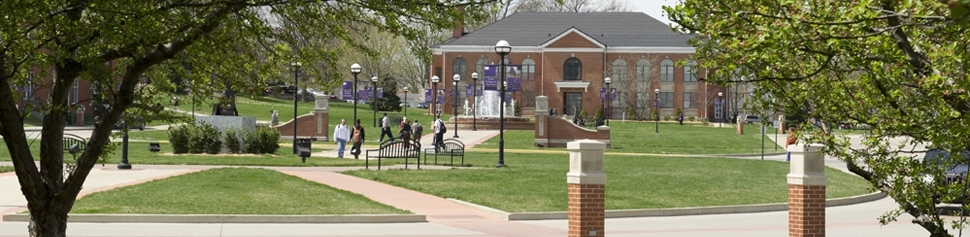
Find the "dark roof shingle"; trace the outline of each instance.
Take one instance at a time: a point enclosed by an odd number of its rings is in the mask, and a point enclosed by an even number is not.
[[[687,41],[694,36],[674,32],[665,24],[642,12],[594,12],[578,13],[541,12],[537,13],[517,13],[467,34],[460,38],[447,41],[441,45],[484,46],[494,45],[498,41],[504,39],[514,46],[539,46],[573,27],[608,47],[691,47]]]

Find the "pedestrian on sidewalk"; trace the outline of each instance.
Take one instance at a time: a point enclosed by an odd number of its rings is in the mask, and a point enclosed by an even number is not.
[[[409,146],[410,142],[409,141],[411,138],[411,127],[406,117],[403,117],[400,125],[400,129],[399,133],[401,138],[404,142],[406,148],[405,150],[410,147]]]
[[[356,119],[352,139],[353,145],[350,153],[354,155],[355,159],[359,159],[359,155],[361,152],[361,146],[365,138],[365,132],[363,127],[360,123],[360,119]]]
[[[392,141],[394,140],[394,137],[391,131],[390,125],[390,121],[386,113],[384,113],[381,122],[381,134],[379,139],[378,142],[382,142],[385,135]]]
[[[176,111],[177,111],[181,110],[179,108],[179,99],[177,95],[175,97],[174,95],[172,101],[174,108],[175,106]]]
[[[336,126],[333,137],[335,138],[335,143],[337,144],[337,148],[338,158],[342,158],[345,150],[346,143],[350,138],[350,132],[348,127],[346,124],[346,119],[341,119],[341,123]]]
[[[797,138],[794,134],[796,129],[794,128],[796,127],[790,127],[788,133],[785,146],[786,150],[786,161],[790,161],[791,157],[791,154],[787,149],[789,145],[793,145],[797,144]]]
[[[276,110],[272,110],[271,113],[271,120],[270,122],[271,126],[277,126],[279,121],[278,117],[278,113]]]
[[[412,132],[413,140],[420,145],[420,140],[422,136],[423,130],[423,126],[419,123],[418,119],[415,119],[413,124],[411,125],[412,129]]]
[[[433,124],[434,137],[433,146],[435,147],[435,151],[438,152],[440,148],[443,144],[443,136],[447,129],[443,126],[445,126],[443,122],[440,118],[440,114],[435,116],[436,119]]]

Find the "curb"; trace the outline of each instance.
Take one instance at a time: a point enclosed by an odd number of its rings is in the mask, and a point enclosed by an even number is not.
[[[168,214],[69,214],[69,222],[106,223],[412,223],[427,222],[426,215],[408,214],[392,214],[384,215],[380,214],[370,215],[208,215],[196,214],[190,215]],[[24,222],[29,221],[29,214],[7,214],[1,219],[5,222]]]
[[[763,204],[732,206],[695,207],[679,208],[645,209],[608,210],[604,213],[606,218],[641,217],[674,216],[723,214],[786,211],[788,210],[788,203],[774,203],[772,204]],[[484,212],[491,214],[504,220],[535,220],[568,219],[568,212],[531,212],[511,213],[455,199],[446,199],[456,203]],[[826,207],[833,207],[857,204],[879,200],[887,196],[880,192],[872,193],[849,197],[830,199],[826,200]]]

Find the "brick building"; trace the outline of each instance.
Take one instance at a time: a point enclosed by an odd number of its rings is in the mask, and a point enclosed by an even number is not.
[[[462,27],[454,29],[452,38],[434,47],[434,59],[430,71],[441,78],[438,88],[449,92],[453,85],[452,75],[458,74],[462,77],[458,87],[464,89],[474,71],[483,76],[483,65],[498,65],[500,56],[493,49],[498,40],[507,40],[513,49],[507,57],[506,64],[522,66],[522,91],[511,95],[520,103],[522,116],[533,116],[535,96],[544,95],[549,97],[550,108],[556,108],[559,114],[574,115],[583,109],[590,115],[605,105],[600,98],[600,90],[605,87],[604,78],[609,77],[613,80],[609,87],[616,89],[616,99],[609,102],[609,117],[620,120],[630,110],[645,117],[659,104],[662,116],[673,116],[677,107],[683,109],[685,117],[694,117],[716,121],[726,116],[717,95],[723,88],[708,85],[700,79],[707,75],[707,69],[697,67],[697,62],[690,59],[695,50],[687,43],[692,36],[675,33],[665,24],[644,13],[621,12],[571,13],[517,13],[473,32],[466,33]],[[453,99],[449,96],[441,109],[447,114],[451,113]],[[459,89],[459,109],[464,108],[465,90]],[[477,82],[479,89],[484,81],[480,78]],[[658,88],[660,103],[654,92]],[[633,114],[626,117],[633,120]],[[474,104],[473,98],[467,100]]]
[[[102,106],[97,106],[95,101],[106,100],[111,100],[107,96],[98,94],[97,85],[88,78],[79,77],[74,79],[73,83],[68,90],[68,95],[67,102],[70,107],[66,119],[71,122],[66,126],[73,126],[90,125],[94,123],[95,114],[104,112],[105,108],[109,106],[109,102],[103,101]],[[49,93],[53,83],[53,77],[55,74],[53,67],[45,67],[35,66],[26,72],[25,76],[29,84],[13,86],[17,101],[17,107],[19,110],[30,109],[34,116],[43,117],[42,106],[48,103]],[[114,62],[109,62],[104,64],[110,69],[114,67]],[[103,99],[94,99],[98,97]]]

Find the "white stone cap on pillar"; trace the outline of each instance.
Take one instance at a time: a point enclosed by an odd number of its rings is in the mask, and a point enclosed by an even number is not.
[[[328,112],[329,108],[328,107],[329,97],[328,95],[320,94],[316,94],[315,96],[314,94],[315,101],[315,105],[314,112],[319,113]]]
[[[596,127],[596,130],[601,131],[609,131],[610,129],[610,127],[605,125],[600,126]]]
[[[824,155],[820,153],[822,146],[821,144],[804,144],[802,145],[792,145],[787,148],[791,155],[790,164],[790,172],[787,176],[788,184],[804,185],[823,186],[827,185],[827,178],[825,174]]]
[[[541,114],[543,115],[548,114],[549,109],[548,102],[548,97],[544,96],[537,96],[535,99],[535,112],[537,115]]]
[[[604,172],[604,151],[606,148],[606,143],[585,139],[567,143],[567,148],[570,153],[570,170],[567,174],[567,183],[574,184],[606,184],[606,176]]]

